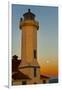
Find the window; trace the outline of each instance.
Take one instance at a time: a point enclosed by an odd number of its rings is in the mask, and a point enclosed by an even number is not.
[[[46,82],[46,80],[43,80],[44,85]]]
[[[34,84],[37,84],[35,81]]]
[[[22,85],[26,85],[27,84],[26,81],[22,81]]]
[[[34,68],[34,77],[36,77],[36,68]]]
[[[36,60],[37,57],[37,53],[35,49],[34,51],[34,57]]]

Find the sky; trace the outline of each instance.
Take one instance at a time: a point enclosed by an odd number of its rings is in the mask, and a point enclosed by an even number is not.
[[[37,52],[38,50],[37,54],[39,65],[40,63],[41,71],[40,69],[41,74],[47,75],[53,77],[57,77],[58,75],[58,7],[44,6],[39,6],[25,5],[13,4],[12,7],[12,55],[16,55],[14,54],[18,55],[19,58],[21,58],[21,36],[22,32],[19,28],[19,22],[21,17],[23,17],[23,14],[29,10],[27,9],[31,9],[31,12],[35,14],[36,15],[36,19],[39,23],[39,30],[37,32]]]

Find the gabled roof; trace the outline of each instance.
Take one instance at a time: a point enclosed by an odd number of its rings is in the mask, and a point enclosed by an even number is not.
[[[49,77],[44,75],[40,75],[40,79],[45,78],[47,79],[51,77]]]
[[[36,65],[38,66],[30,65],[23,65],[25,66],[20,66],[19,69],[26,68],[40,68],[40,66]]]
[[[17,72],[15,72],[12,76],[13,79],[16,80],[21,80],[26,79],[30,79],[28,76],[19,71]]]

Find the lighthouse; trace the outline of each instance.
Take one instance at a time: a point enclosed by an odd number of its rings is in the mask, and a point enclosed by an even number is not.
[[[27,12],[23,14],[23,16],[20,20],[19,27],[22,33],[21,39],[22,37],[21,42],[21,60],[22,60],[20,65],[19,66],[19,71],[23,73],[23,74],[28,76],[30,79],[30,80],[25,79],[27,80],[27,84],[36,84],[40,83],[40,67],[37,60],[37,33],[39,29],[39,22],[35,20],[35,16],[36,18],[35,14],[32,13],[30,9],[29,8]]]

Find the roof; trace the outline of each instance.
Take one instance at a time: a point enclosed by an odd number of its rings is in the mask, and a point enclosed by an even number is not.
[[[53,77],[55,78],[50,78],[49,83],[58,83],[58,77]]]
[[[17,72],[15,72],[12,76],[13,79],[16,80],[28,79],[30,79],[28,76],[19,71]]]
[[[19,70],[20,69],[25,68],[40,68],[40,66],[36,66],[32,65],[33,66],[27,65],[29,66],[20,66]]]
[[[40,75],[40,79],[44,78],[48,78],[47,79],[51,77],[49,77],[44,75]]]
[[[24,14],[23,13],[24,19],[34,19],[35,15],[29,10],[31,9],[28,9],[28,12]]]

